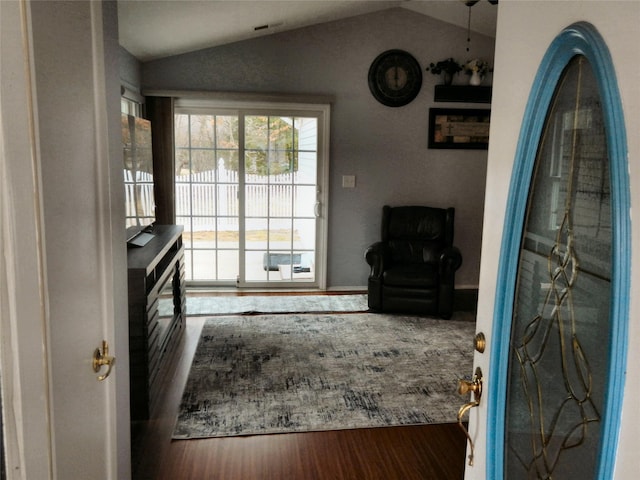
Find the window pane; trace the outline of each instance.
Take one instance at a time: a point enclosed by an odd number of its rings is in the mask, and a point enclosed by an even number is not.
[[[269,270],[267,251],[245,251],[245,277],[248,282],[260,281],[264,281],[268,279],[276,279],[280,277],[276,267],[276,271]]]
[[[246,243],[245,248],[254,250],[259,249],[266,249],[268,237],[267,238],[268,224],[268,220],[263,218],[261,219],[247,219],[245,229],[245,241]]]
[[[305,152],[301,151],[297,153],[297,159],[298,161],[295,182],[299,184],[308,184],[315,185],[317,182],[317,156],[316,152]]]
[[[204,280],[211,279],[216,277],[216,259],[217,255],[215,250],[195,250],[192,252],[193,262],[193,280]]]
[[[188,216],[177,216],[176,220],[176,224],[184,226],[183,238],[183,242],[185,249],[189,249],[192,247],[191,232],[191,218]]]
[[[297,217],[314,217],[315,212],[316,194],[316,187],[312,186],[299,186],[295,188],[295,199],[293,216]]]
[[[266,182],[267,178],[265,176],[268,172],[267,156],[265,151],[251,150],[246,150],[244,164],[246,179],[246,183],[258,183]]]
[[[216,212],[215,186],[211,184],[201,184],[193,183],[191,189],[191,197],[192,215],[201,216],[214,216]]]
[[[269,197],[268,199],[269,189],[268,185],[246,185],[245,190],[245,201],[246,217],[266,217],[268,213]]]
[[[269,117],[265,116],[245,116],[245,148],[248,150],[259,150],[263,151],[267,150],[269,146],[268,142],[269,134],[268,136],[269,126]]]
[[[177,178],[176,177],[176,182],[185,182],[189,181],[188,176],[190,169],[190,150],[186,148],[177,148],[175,152],[175,170]]]
[[[238,116],[216,116],[216,146],[220,149],[238,149],[239,145],[238,141],[239,137],[238,132]]]
[[[175,146],[179,148],[188,148],[190,144],[189,141],[189,115],[177,114],[174,120],[174,130]]]
[[[218,258],[218,265],[217,280],[223,280],[234,281],[237,279],[239,271],[239,250],[218,250],[217,254]]]
[[[191,147],[206,147],[213,148],[215,144],[214,131],[215,133],[215,117],[207,115],[190,115],[190,129]]]
[[[288,250],[293,247],[292,240],[293,235],[292,228],[292,221],[289,219],[271,219],[269,223],[269,233],[268,237],[270,250],[284,249]]]
[[[293,192],[293,187],[289,185],[269,185],[269,215],[272,217],[291,217],[293,212],[292,205],[293,200],[292,196]]]
[[[212,150],[191,149],[191,162],[190,169],[193,174],[204,172],[213,172],[215,171],[217,163],[215,156],[215,152]],[[216,181],[211,177],[212,173],[209,178],[200,174],[200,178],[196,177],[193,181]]]
[[[270,148],[280,150],[292,149],[294,148],[293,141],[293,119],[286,117],[270,117],[270,130],[269,134],[270,140]]]
[[[218,226],[217,247],[223,249],[239,249],[239,231],[237,218],[218,218],[217,224]]]
[[[313,250],[315,246],[316,234],[316,224],[315,219],[294,219],[294,248],[299,249],[306,249]]]
[[[219,177],[218,181],[223,182],[230,182],[237,183],[238,179],[238,150],[217,150],[216,155],[218,161]]]
[[[313,152],[317,151],[318,137],[317,118],[303,118],[297,117],[295,121],[298,133],[298,143],[297,147],[299,150]]]

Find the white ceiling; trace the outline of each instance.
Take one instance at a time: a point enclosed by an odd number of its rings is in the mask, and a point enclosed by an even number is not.
[[[463,0],[197,0],[118,0],[119,34],[121,45],[139,60],[144,61],[225,44],[247,39],[394,7],[404,8],[466,28],[469,9]],[[471,10],[471,27],[473,31],[495,37],[497,7],[484,0],[480,0]],[[268,28],[255,29],[264,26]]]

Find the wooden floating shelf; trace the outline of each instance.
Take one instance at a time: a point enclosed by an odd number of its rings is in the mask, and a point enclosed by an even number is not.
[[[439,102],[458,102],[481,103],[491,103],[492,90],[492,86],[478,86],[456,85],[436,85],[434,92],[434,101]]]

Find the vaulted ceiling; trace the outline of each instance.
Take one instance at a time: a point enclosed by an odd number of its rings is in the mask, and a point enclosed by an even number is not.
[[[404,8],[467,28],[468,16],[471,9],[471,30],[490,36],[495,36],[497,6],[483,0],[468,8],[466,0],[220,0],[118,0],[118,8],[120,44],[138,59],[144,61],[248,39],[395,7]]]

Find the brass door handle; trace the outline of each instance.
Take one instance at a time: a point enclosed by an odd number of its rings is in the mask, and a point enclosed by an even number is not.
[[[473,379],[471,381],[462,379],[458,380],[458,393],[461,395],[465,395],[471,393],[471,401],[465,404],[459,409],[457,417],[458,424],[463,431],[469,443],[470,448],[469,461],[469,465],[472,466],[474,458],[474,443],[467,429],[462,423],[463,415],[472,408],[479,406],[482,393],[482,370],[477,366]]]
[[[93,355],[93,370],[96,374],[101,370],[102,366],[107,366],[107,371],[103,374],[98,376],[97,379],[101,381],[105,380],[110,374],[113,367],[115,363],[115,357],[109,355],[109,346],[106,340],[102,340],[102,351],[100,348],[96,348]]]
[[[470,381],[463,379],[458,379],[458,394],[465,395],[471,392],[477,400],[479,402],[482,392],[482,387],[481,376],[479,379],[477,376],[478,371],[476,369],[476,375],[474,375],[474,380]]]

